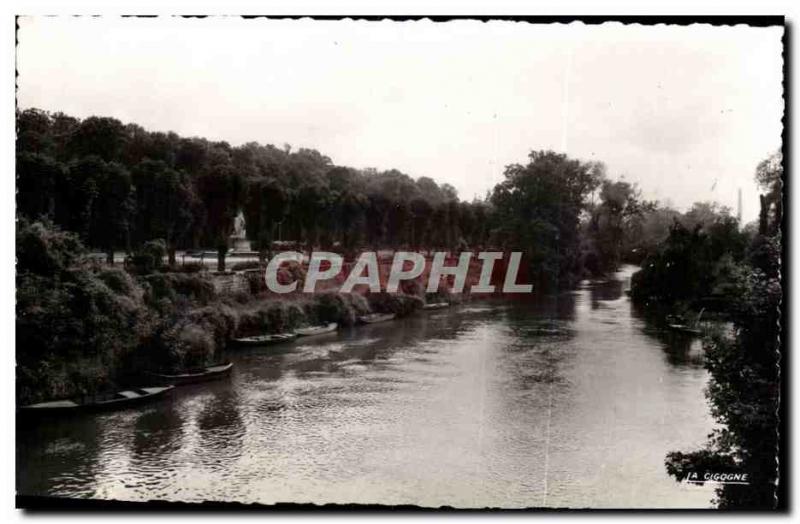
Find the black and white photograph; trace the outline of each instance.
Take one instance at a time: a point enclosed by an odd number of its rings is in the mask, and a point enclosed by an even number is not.
[[[775,510],[782,506],[786,343],[787,162],[786,21],[783,16],[648,20],[514,17],[22,15],[15,16],[14,167],[14,279],[13,389],[13,394],[14,490],[17,508],[117,507],[324,508],[446,510]]]

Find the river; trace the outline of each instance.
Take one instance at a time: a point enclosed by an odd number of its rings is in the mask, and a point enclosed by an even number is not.
[[[664,460],[668,451],[696,449],[714,427],[703,393],[707,380],[699,341],[660,332],[638,315],[623,292],[634,268],[629,265],[607,282],[584,282],[576,291],[533,303],[474,302],[445,310],[421,312],[402,320],[346,330],[283,346],[230,352],[235,368],[228,380],[179,388],[171,398],[137,409],[52,422],[17,431],[17,486],[19,494],[142,500],[415,504],[435,507],[710,508],[714,488],[677,483],[665,473]]]

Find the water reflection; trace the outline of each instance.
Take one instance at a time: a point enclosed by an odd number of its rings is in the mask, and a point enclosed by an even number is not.
[[[198,448],[204,458],[204,463],[214,465],[223,464],[227,460],[236,459],[241,453],[245,429],[243,419],[239,412],[241,401],[235,391],[221,391],[205,401],[196,418],[196,424],[198,436]]]
[[[702,337],[669,329],[664,319],[665,313],[649,313],[631,305],[630,310],[631,317],[636,319],[642,333],[648,338],[651,343],[660,347],[667,362],[672,366],[682,367],[701,368],[704,363],[704,355]]]
[[[92,496],[94,492],[93,480],[99,468],[97,450],[100,446],[102,435],[102,429],[93,418],[53,420],[47,424],[18,424],[16,436],[16,480],[19,491],[25,493],[21,488],[27,485],[36,485],[38,493],[71,496]]]
[[[694,341],[669,337],[638,314],[622,292],[631,273],[630,268],[607,282],[586,282],[576,291],[534,301],[509,303],[473,303],[279,346],[230,352],[235,369],[229,380],[180,389],[172,401],[159,403],[142,412],[67,421],[62,437],[49,427],[27,442],[18,434],[18,487],[22,493],[112,496],[123,499],[218,500],[270,503],[278,501],[520,507],[707,507],[711,488],[679,485],[666,475],[663,464],[665,453],[702,444],[712,425],[703,395],[706,373],[692,358]],[[70,444],[58,469],[37,458],[66,438]]]
[[[166,402],[157,409],[149,409],[136,419],[130,453],[133,461],[145,462],[167,457],[179,450],[184,434],[184,420],[182,414],[175,408],[175,404],[171,402]]]
[[[589,287],[591,299],[591,304],[593,309],[599,308],[603,302],[610,301],[616,301],[622,297],[624,281],[620,279],[609,279],[590,283]]]

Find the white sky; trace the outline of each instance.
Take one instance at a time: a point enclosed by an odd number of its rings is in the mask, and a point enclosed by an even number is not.
[[[782,28],[718,27],[709,26],[535,25],[518,22],[377,22],[159,18],[143,19],[54,17],[20,19],[18,56],[18,106],[60,111],[79,117],[94,115],[112,116],[148,128],[240,144],[249,141],[316,148],[340,165],[398,169],[414,177],[427,176],[454,185],[463,199],[483,194],[501,179],[504,164],[525,161],[529,149],[555,149],[581,159],[605,161],[610,175],[639,183],[646,198],[659,198],[683,209],[696,200],[715,200],[735,209],[737,189],[742,187],[745,222],[758,217],[758,199],[753,177],[756,164],[781,145],[782,91]]]

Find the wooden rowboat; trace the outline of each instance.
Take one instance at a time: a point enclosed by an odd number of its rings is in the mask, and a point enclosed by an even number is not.
[[[698,335],[702,334],[702,330],[683,324],[668,324],[668,327],[673,330],[689,334]]]
[[[304,328],[299,328],[294,331],[297,336],[310,336],[317,335],[334,332],[338,327],[338,323],[333,322],[326,325],[312,326]]]
[[[46,415],[67,414],[124,409],[160,398],[173,390],[174,385],[155,387],[146,387],[121,391],[115,393],[82,397],[73,399],[44,402],[21,407],[19,411],[24,415]]]
[[[233,367],[233,363],[225,363],[217,365],[202,368],[189,370],[185,373],[179,374],[153,374],[165,383],[176,385],[183,385],[222,378],[228,375]]]
[[[438,302],[434,303],[429,303],[422,306],[422,309],[429,310],[439,309],[449,307],[450,305],[449,303],[445,302]]]
[[[236,345],[243,346],[266,346],[291,341],[298,337],[296,333],[282,333],[280,334],[274,334],[253,336],[233,339],[233,341]]]
[[[389,314],[373,313],[375,314],[370,314],[359,317],[359,322],[366,324],[371,324],[383,322],[392,320],[396,318],[396,314]]]

